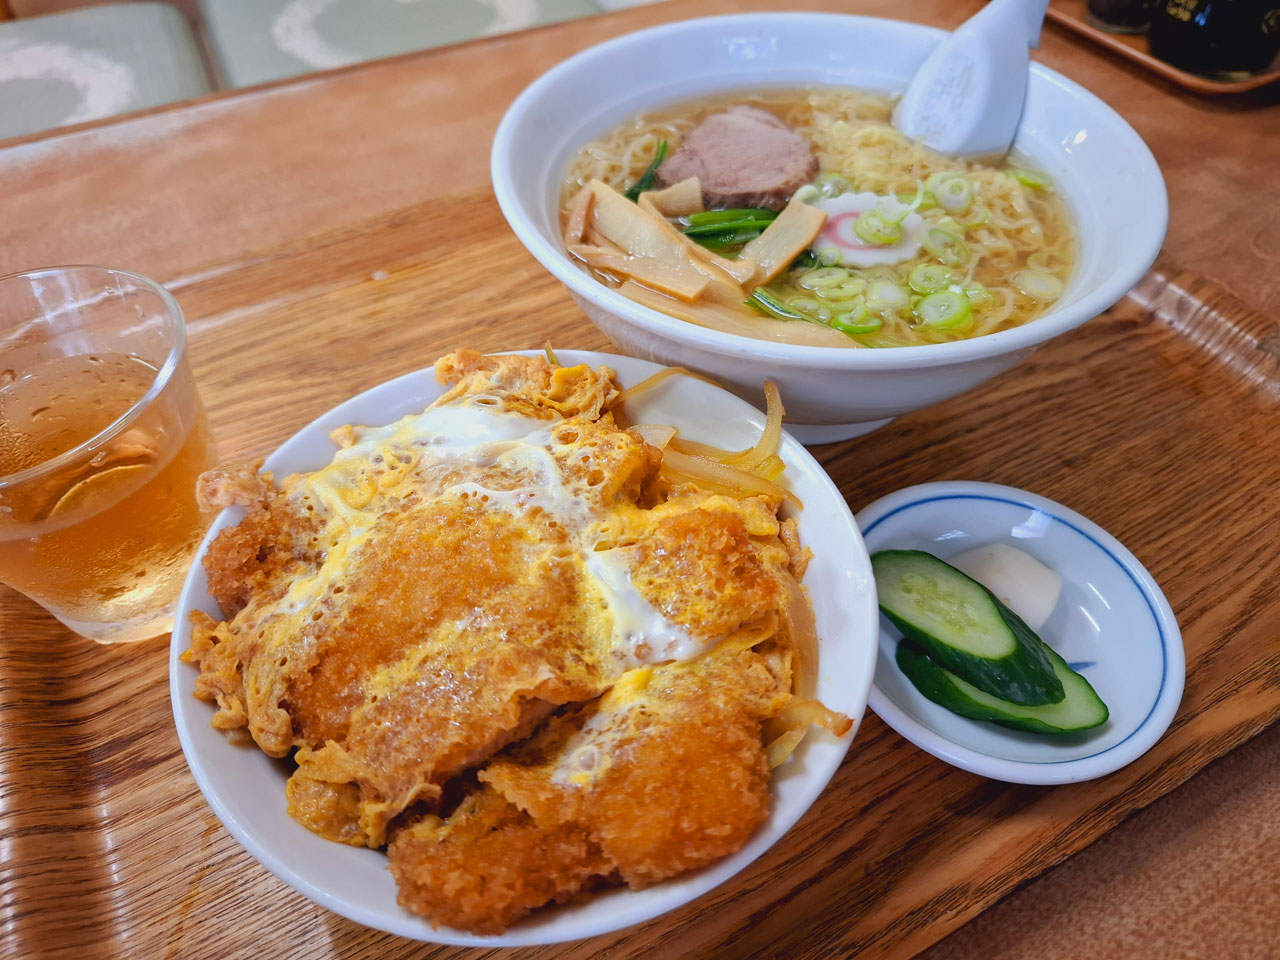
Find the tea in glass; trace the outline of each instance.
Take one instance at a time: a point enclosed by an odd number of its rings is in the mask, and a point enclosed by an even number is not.
[[[209,523],[194,499],[196,478],[216,461],[209,429],[187,361],[181,311],[166,291],[146,279],[120,271],[78,267],[39,271],[0,279],[0,580],[34,599],[75,631],[105,643],[144,639],[171,629],[172,610],[195,548]]]

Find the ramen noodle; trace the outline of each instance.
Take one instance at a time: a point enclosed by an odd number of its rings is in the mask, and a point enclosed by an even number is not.
[[[1011,329],[1039,317],[1063,295],[1075,260],[1075,245],[1066,206],[1048,177],[1016,160],[991,164],[942,156],[905,137],[890,124],[893,99],[879,94],[835,89],[807,89],[718,96],[642,113],[583,147],[570,163],[562,186],[560,211],[567,249],[585,271],[640,303],[700,325],[759,339],[838,347],[887,347],[948,342]],[[769,205],[771,193],[743,171],[757,152],[766,166],[795,160],[769,148],[781,137],[794,137],[804,158],[813,160],[811,182],[781,181],[774,206],[731,207],[735,197]],[[663,168],[694,174],[661,190]],[[637,201],[625,212],[604,191],[621,196],[629,187]],[[709,182],[742,179],[740,187]],[[665,227],[665,245],[656,242]]]

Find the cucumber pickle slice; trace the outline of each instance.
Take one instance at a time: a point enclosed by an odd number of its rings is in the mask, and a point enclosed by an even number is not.
[[[1041,706],[1062,702],[1065,686],[1053,667],[1049,651],[1036,634],[986,587],[927,552],[912,550],[881,550],[871,557],[881,609],[907,639],[919,646],[932,660],[984,694],[1016,705]]]
[[[1056,675],[1064,687],[1065,695],[1060,703],[1042,706],[1025,706],[990,696],[937,664],[921,649],[906,640],[899,642],[895,658],[898,666],[924,696],[953,712],[974,719],[991,721],[1006,726],[1038,733],[1057,734],[1073,733],[1094,728],[1106,722],[1110,711],[1086,679],[1070,668],[1060,656],[1045,644],[1045,649]]]

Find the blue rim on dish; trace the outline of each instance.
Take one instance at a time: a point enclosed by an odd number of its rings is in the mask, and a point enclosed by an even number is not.
[[[911,487],[886,496],[860,511],[857,518],[869,551],[888,548],[923,549],[945,558],[982,543],[1005,542],[1027,550],[1063,575],[1063,596],[1043,631],[1044,638],[1089,678],[1112,710],[1112,719],[1097,731],[1065,736],[1029,734],[957,716],[921,696],[897,668],[893,655],[897,632],[882,619],[879,659],[869,705],[888,725],[932,755],[974,773],[1014,783],[1053,784],[1091,779],[1113,772],[1145,753],[1167,729],[1181,700],[1185,676],[1185,656],[1176,619],[1160,588],[1139,560],[1104,529],[1059,503],[1015,488],[988,483],[942,482]]]

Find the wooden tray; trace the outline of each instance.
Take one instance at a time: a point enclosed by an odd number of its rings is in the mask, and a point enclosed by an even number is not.
[[[1244,93],[1280,82],[1280,68],[1245,79],[1232,81],[1211,79],[1185,71],[1153,56],[1149,51],[1149,43],[1146,34],[1114,34],[1093,25],[1087,18],[1087,0],[1052,0],[1046,15],[1050,21],[1065,29],[1091,40],[1131,62],[1191,92],[1209,96]]]
[[[869,713],[845,764],[803,822],[750,869],[693,905],[620,933],[574,944],[504,953],[509,958],[808,958],[909,956],[1021,883],[1063,859],[1280,716],[1280,660],[1274,626],[1280,619],[1280,459],[1280,329],[1189,275],[1168,268],[1142,288],[1147,310],[1127,303],[1040,350],[1028,362],[967,395],[906,418],[868,437],[816,450],[855,510],[895,488],[943,478],[979,479],[1027,487],[1079,510],[1123,539],[1163,586],[1183,628],[1189,670],[1183,704],[1169,732],[1147,755],[1109,778],[1056,788],[1010,786],[963,773],[914,748]],[[0,953],[6,957],[289,958],[482,958],[492,952],[418,944],[367,930],[315,906],[257,865],[215,819],[188,774],[169,717],[165,640],[110,650],[73,637],[12,591],[0,591],[1,833],[5,841]],[[266,453],[322,410],[373,384],[427,364],[457,344],[492,350],[542,346],[607,349],[609,344],[515,240],[487,191],[470,191],[250,256],[178,283],[174,291],[190,318],[192,361],[226,458]]]

